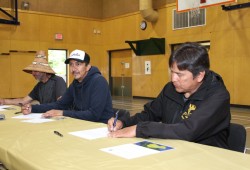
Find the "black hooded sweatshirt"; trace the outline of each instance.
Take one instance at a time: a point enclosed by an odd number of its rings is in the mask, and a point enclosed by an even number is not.
[[[184,95],[182,93],[178,93],[172,83],[171,81],[166,85],[156,99],[144,105],[144,111],[126,120],[122,120],[124,127],[138,124],[137,125],[136,132],[136,137],[149,138],[177,139],[189,141],[224,148],[228,148],[227,139],[231,116],[230,111],[230,95],[225,86],[221,77],[217,74],[211,71],[206,76],[204,81],[195,93],[191,95],[188,99],[184,99]]]

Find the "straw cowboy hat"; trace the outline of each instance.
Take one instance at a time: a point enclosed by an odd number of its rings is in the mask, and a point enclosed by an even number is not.
[[[34,71],[42,72],[46,73],[55,74],[55,73],[51,67],[49,65],[46,59],[46,56],[42,53],[37,55],[36,56],[34,60],[31,65],[30,65],[23,69],[23,71],[31,74],[33,70]]]

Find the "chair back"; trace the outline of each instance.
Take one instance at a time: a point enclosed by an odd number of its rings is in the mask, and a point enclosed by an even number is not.
[[[239,124],[234,123],[230,123],[229,134],[228,141],[229,149],[234,151],[243,152],[243,153],[245,152],[246,136],[246,130],[244,126]]]

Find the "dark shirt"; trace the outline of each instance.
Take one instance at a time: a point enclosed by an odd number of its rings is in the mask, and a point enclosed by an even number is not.
[[[136,133],[136,137],[149,138],[178,139],[224,148],[228,148],[227,140],[230,121],[231,117],[230,110],[230,96],[225,86],[221,77],[217,74],[211,71],[210,71],[199,89],[187,99],[183,101],[183,94],[176,91],[171,81],[166,85],[156,99],[151,102],[146,104],[143,111],[128,119],[122,120],[125,126],[129,126],[137,124]]]
[[[106,80],[101,74],[97,67],[92,66],[87,75],[81,83],[76,80],[74,80],[60,100],[53,103],[46,104],[40,105],[32,105],[32,113],[42,113],[52,109],[63,110],[63,116],[66,116],[79,119],[97,122],[101,122],[106,123],[113,115],[112,100],[108,84]]]
[[[54,102],[58,99],[58,97],[62,96],[66,90],[66,84],[63,78],[55,75],[52,75],[46,83],[40,82],[37,83],[37,84],[30,93],[29,96],[34,100],[36,100],[40,102],[40,104],[42,104]]]

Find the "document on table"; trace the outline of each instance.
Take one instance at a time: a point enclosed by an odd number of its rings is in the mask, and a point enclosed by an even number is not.
[[[30,113],[32,114],[24,115],[20,115],[12,117],[12,118],[19,119],[27,119],[22,121],[22,122],[31,123],[42,123],[54,121],[56,120],[52,119],[43,118],[41,113]]]
[[[47,122],[56,121],[52,119],[42,118],[38,118],[40,119],[34,119],[24,120],[21,122],[34,123],[43,123]]]
[[[69,134],[82,138],[90,140],[106,137],[107,137],[108,131],[107,127],[102,127],[104,128],[98,128],[86,130],[71,132]]]
[[[145,156],[159,153],[165,151],[175,149],[172,147],[163,145],[155,143],[148,141],[143,141],[139,142],[130,144],[126,144],[117,146],[100,149],[102,151],[118,156],[128,159],[132,159],[141,157]]]
[[[42,118],[42,114],[40,113],[30,113],[32,114],[22,115],[24,114],[16,116],[15,116],[11,118],[22,119],[38,119]]]
[[[0,111],[7,111],[5,110],[11,106],[5,105],[0,105]]]

